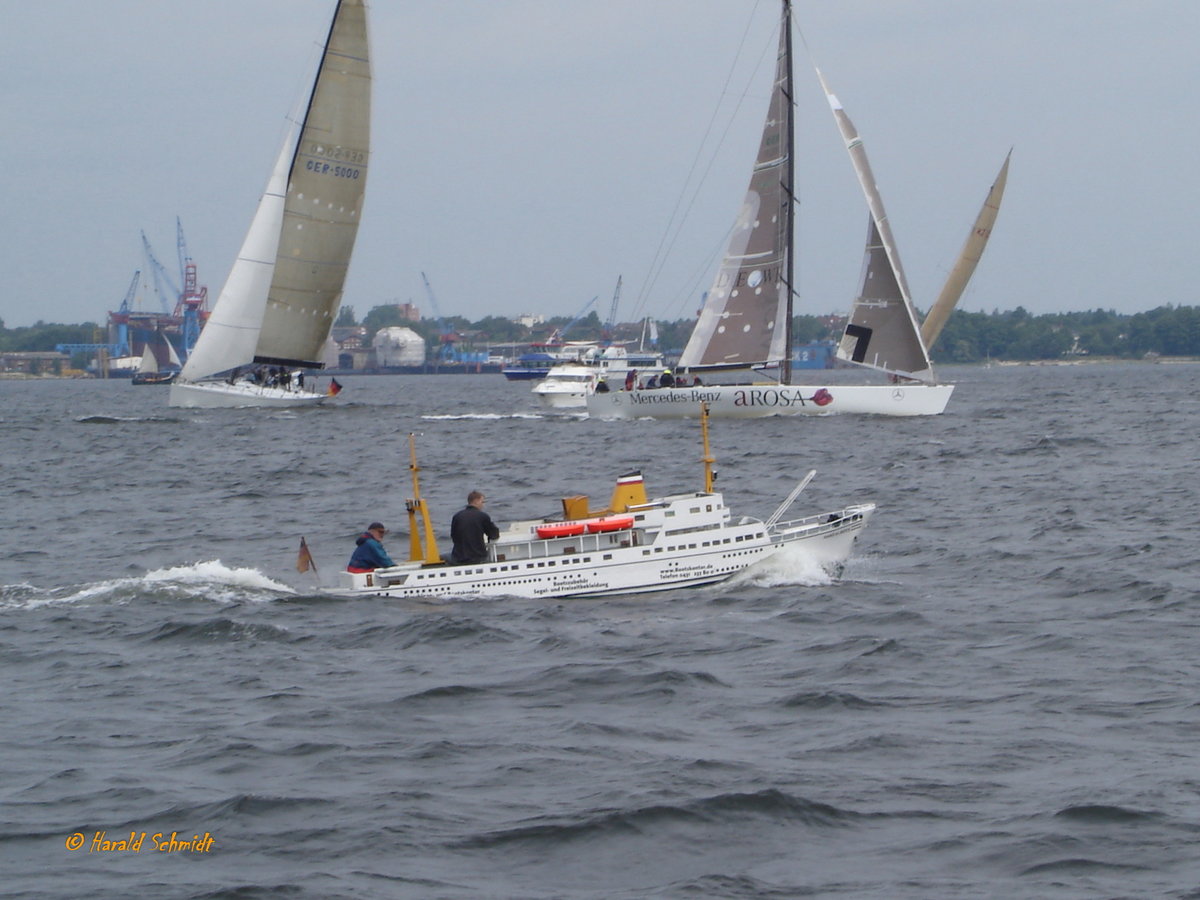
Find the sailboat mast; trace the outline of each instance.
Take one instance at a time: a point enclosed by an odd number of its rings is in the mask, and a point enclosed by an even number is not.
[[[793,69],[791,14],[791,0],[783,0],[781,27],[784,31],[785,63],[785,80],[783,91],[786,108],[785,147],[786,151],[785,180],[781,193],[786,205],[785,222],[786,279],[785,288],[787,295],[785,306],[786,313],[784,326],[786,330],[785,353],[780,372],[781,383],[790,384],[793,352],[793,301],[794,211],[795,202],[794,191],[794,126]]]
[[[313,82],[304,111],[298,120],[300,134],[298,136],[289,167],[289,188],[291,184],[290,175],[295,169],[297,159],[301,151],[304,124],[308,122],[316,97],[319,78],[322,70],[326,64],[331,44],[338,20],[338,14],[341,8],[342,0],[337,0],[335,8],[317,66],[317,74]]]

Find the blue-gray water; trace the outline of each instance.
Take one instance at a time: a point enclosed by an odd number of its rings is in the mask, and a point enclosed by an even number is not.
[[[871,499],[880,506],[842,580],[830,582],[795,559],[772,563],[722,586],[605,600],[413,603],[333,597],[293,565],[304,534],[328,583],[350,554],[353,534],[377,517],[395,529],[389,548],[403,557],[404,498],[411,495],[406,434],[417,430],[423,485],[441,532],[469,488],[483,488],[496,519],[550,512],[563,494],[608,495],[615,474],[641,466],[652,494],[700,485],[697,422],[598,422],[539,414],[525,385],[490,377],[351,378],[332,407],[294,412],[167,410],[165,389],[111,382],[0,382],[0,723],[0,892],[12,897],[315,898],[1200,897],[1200,565],[1197,561],[1200,366],[1136,364],[945,370],[959,385],[946,415],[928,419],[826,418],[712,423],[721,486],[737,511],[765,516],[809,467],[819,471],[798,506],[811,510]],[[154,852],[153,834],[213,837],[207,852]],[[147,832],[141,853],[91,851],[98,831],[112,841]]]

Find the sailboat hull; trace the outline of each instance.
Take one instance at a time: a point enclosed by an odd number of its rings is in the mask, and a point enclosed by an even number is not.
[[[170,386],[169,406],[187,408],[297,407],[318,405],[327,399],[328,395],[309,391],[257,385],[242,381],[231,384],[224,382],[211,382],[197,383],[177,381]]]
[[[954,388],[952,384],[826,385],[786,385],[762,383],[741,385],[716,385],[697,387],[612,392],[589,396],[587,403],[589,417],[604,419],[639,418],[699,418],[702,403],[707,403],[713,418],[757,418],[775,416],[866,414],[893,416],[925,416],[943,414]]]

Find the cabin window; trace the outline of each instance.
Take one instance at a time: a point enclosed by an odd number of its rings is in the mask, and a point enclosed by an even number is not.
[[[603,560],[611,560],[612,558],[612,554],[604,554],[602,557]]]

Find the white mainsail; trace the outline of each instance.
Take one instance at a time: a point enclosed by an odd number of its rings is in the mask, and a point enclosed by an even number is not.
[[[988,242],[998,214],[1005,187],[1011,154],[1010,150],[988,194],[956,262],[939,295],[930,309],[921,327],[921,337],[927,349],[932,348],[974,272]]]
[[[860,137],[840,102],[818,70],[818,75],[866,199],[870,214],[867,240],[859,294],[852,306],[847,327],[837,349],[838,358],[893,374],[929,382],[934,380],[926,348],[922,342],[916,314],[885,209]]]
[[[137,370],[140,373],[157,373],[158,369],[158,365],[154,354],[149,343],[147,343],[144,348],[142,358]]]
[[[370,103],[370,69],[366,11],[364,0],[339,0],[303,120],[290,129],[238,256],[211,315],[181,373],[184,381],[193,382],[254,362],[320,368],[323,348],[337,312],[361,214],[368,162]]]
[[[294,152],[295,128],[292,128],[282,148],[238,255],[211,314],[181,372],[184,381],[197,381],[251,362],[257,345],[273,276],[282,223],[288,172]]]
[[[784,0],[775,79],[755,166],[721,265],[708,292],[698,320],[678,363],[682,369],[746,368],[766,363],[788,363],[790,357],[793,118],[791,95],[791,46],[790,3]]]

